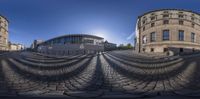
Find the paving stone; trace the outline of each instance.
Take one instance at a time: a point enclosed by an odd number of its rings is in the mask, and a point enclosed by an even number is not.
[[[22,92],[18,93],[18,95],[27,96],[31,96],[40,95],[46,92],[45,90],[36,90],[32,91]]]
[[[49,91],[47,92],[42,95],[46,95],[49,96],[47,95],[52,96],[59,96],[63,95],[64,91]]]
[[[79,97],[90,98],[101,97],[99,96],[103,95],[103,91],[90,91],[92,92],[86,91],[77,91],[73,92],[66,92],[63,94],[74,97]]]
[[[107,93],[103,93],[105,94],[101,96],[101,98],[110,99],[108,98],[116,99],[129,98],[141,98],[145,96],[141,95],[137,94],[139,95],[127,94],[126,94],[118,92],[117,93],[115,92],[105,92]]]
[[[140,55],[133,53],[129,51],[113,51],[107,52],[94,56],[90,55],[83,55],[67,57],[61,57],[28,52],[19,52],[11,54],[1,61],[0,70],[0,96],[5,95],[11,93],[17,93],[22,96],[53,97],[58,97],[93,98],[93,97],[100,98],[147,98],[160,96],[175,95],[179,95],[191,97],[199,97],[200,93],[199,88],[200,84],[199,83],[200,74],[198,71],[194,71],[200,69],[197,65],[200,64],[198,56],[182,57],[181,56],[177,57],[176,56],[172,57],[155,56],[155,55],[150,56]],[[152,58],[154,57],[160,57],[158,58]],[[42,68],[38,68],[42,66]]]

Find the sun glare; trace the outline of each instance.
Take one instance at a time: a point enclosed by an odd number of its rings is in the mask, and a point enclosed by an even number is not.
[[[93,32],[93,35],[100,36],[98,37],[103,37],[105,40],[108,39],[108,33],[104,31],[97,31]]]

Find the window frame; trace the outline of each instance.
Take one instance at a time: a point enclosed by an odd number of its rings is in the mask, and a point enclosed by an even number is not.
[[[155,32],[151,32],[150,35],[150,41],[152,42],[156,42],[156,33]],[[154,35],[153,36],[153,34],[154,34]]]
[[[179,14],[178,17],[179,18],[184,18],[184,15],[183,14]]]
[[[145,26],[141,29],[144,31],[146,30]]]
[[[155,23],[153,21],[151,24],[151,27],[154,27],[155,25]]]
[[[194,44],[195,40],[195,36],[196,36],[194,32],[191,32],[191,42],[193,42]]]
[[[151,16],[150,20],[151,18],[151,21],[156,19],[156,17],[155,16]]]
[[[163,18],[169,18],[169,14],[163,14]]]
[[[163,20],[163,25],[169,24],[169,20]]]
[[[152,48],[151,47],[150,52],[154,52],[154,48]]]
[[[179,20],[179,25],[184,25],[184,21],[183,20]]]
[[[178,35],[178,40],[180,41],[184,41],[185,39],[185,35],[184,30],[179,30]]]
[[[167,30],[163,30],[162,36],[162,40],[165,41],[169,41],[170,39],[170,31],[166,29]],[[168,35],[164,34],[167,33],[168,33]],[[164,32],[167,31],[169,32]],[[165,37],[166,36],[168,37]]]
[[[195,23],[191,23],[192,28],[195,28]]]

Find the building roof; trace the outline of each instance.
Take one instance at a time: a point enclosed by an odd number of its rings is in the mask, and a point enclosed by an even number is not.
[[[0,16],[4,18],[6,21],[7,19],[8,24],[9,22],[9,20],[4,16],[0,14]]]
[[[147,14],[160,11],[168,10],[172,10],[181,11],[190,12],[196,14],[200,16],[200,13],[192,11],[193,10],[180,9],[156,9],[158,10],[153,10],[145,13],[137,17],[139,18]]]
[[[66,34],[68,35],[64,35],[52,38],[43,42],[42,43],[56,39],[66,37],[74,36],[78,36],[89,37],[99,39],[104,39],[104,38],[97,36],[86,34]]]
[[[108,44],[110,44],[117,45],[117,44],[109,42],[107,40],[103,43]]]

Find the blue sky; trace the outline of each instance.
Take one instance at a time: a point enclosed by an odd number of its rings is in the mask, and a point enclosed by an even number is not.
[[[114,43],[121,44],[133,43],[133,37],[132,33],[134,33],[135,28],[135,24],[138,16],[144,13],[152,10],[169,8],[182,9],[192,10],[196,12],[200,13],[200,0],[0,0],[0,14],[8,18],[9,22],[9,41],[16,43],[21,43],[29,47],[34,39],[39,39],[46,40],[58,36],[67,34],[78,33],[84,33],[97,35],[102,36],[107,40]]]

